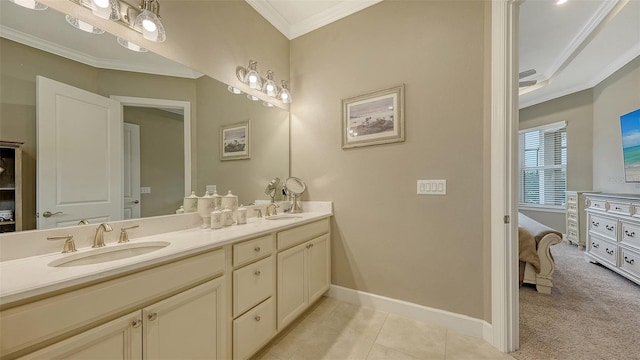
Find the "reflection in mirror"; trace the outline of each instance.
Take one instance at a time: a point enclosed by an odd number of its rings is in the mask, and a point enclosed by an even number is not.
[[[151,192],[140,194],[140,216],[153,216],[173,213],[182,203],[182,197],[192,189],[202,196],[207,185],[216,185],[219,194],[232,190],[244,205],[264,197],[264,186],[274,177],[286,178],[289,174],[289,126],[288,113],[281,109],[264,107],[261,102],[251,102],[243,95],[234,95],[228,92],[226,85],[215,80],[150,53],[138,53],[121,48],[110,34],[95,35],[77,31],[66,23],[63,15],[51,9],[33,12],[2,0],[0,6],[0,140],[24,141],[23,172],[23,230],[36,228],[37,197],[36,190],[37,147],[36,140],[36,76],[42,76],[107,97],[115,96],[178,100],[191,104],[191,117],[185,121],[183,115],[173,109],[124,106],[124,122],[140,126],[140,188]],[[251,121],[251,158],[247,160],[219,161],[220,126],[243,121]],[[105,53],[106,45],[96,45],[102,37],[116,46]],[[190,129],[190,145],[184,142],[183,129]],[[190,162],[184,159],[184,144],[191,149]],[[92,46],[94,50],[70,48],[76,46]],[[37,44],[37,40],[49,35],[53,37]],[[54,20],[41,18],[29,21],[44,14]],[[185,176],[184,168],[192,168],[191,173]],[[34,29],[26,29],[25,24],[32,24]],[[51,45],[56,41],[65,45]],[[185,185],[185,177],[192,180]]]

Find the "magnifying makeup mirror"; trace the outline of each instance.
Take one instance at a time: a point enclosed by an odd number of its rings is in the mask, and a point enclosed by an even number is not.
[[[290,213],[301,213],[302,211],[296,199],[306,190],[306,186],[304,182],[300,179],[296,177],[289,177],[285,182],[284,187],[286,188],[287,194],[292,197],[292,205]]]
[[[280,178],[276,177],[269,182],[265,190],[265,194],[271,197],[271,203],[275,203],[275,196],[277,191],[277,187],[280,182]]]

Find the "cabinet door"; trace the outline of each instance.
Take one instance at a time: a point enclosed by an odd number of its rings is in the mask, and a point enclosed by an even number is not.
[[[308,285],[309,291],[308,300],[310,304],[321,296],[329,288],[330,282],[330,260],[329,235],[324,235],[308,242],[307,252],[308,256],[309,278]]]
[[[307,280],[307,268],[305,260],[305,251],[308,244],[304,243],[279,253],[277,261],[277,302],[278,330],[282,329],[300,314],[304,311],[308,303]]]
[[[173,296],[143,309],[144,333],[144,358],[151,359],[227,359],[226,348],[226,331],[225,322],[227,318],[224,295],[224,277],[208,282]]]
[[[21,359],[87,359],[142,359],[142,325],[141,312],[137,311],[67,339],[28,355]]]

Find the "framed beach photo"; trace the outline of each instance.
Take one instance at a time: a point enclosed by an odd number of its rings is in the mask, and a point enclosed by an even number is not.
[[[231,160],[250,159],[250,122],[248,121],[234,124],[221,126],[220,133],[220,160]]]
[[[625,178],[625,182],[640,182],[640,109],[621,116],[620,121],[622,136],[622,147],[624,168]]]
[[[342,136],[342,149],[399,142],[403,142],[405,138],[404,131],[404,83],[402,85],[342,100],[343,131]]]

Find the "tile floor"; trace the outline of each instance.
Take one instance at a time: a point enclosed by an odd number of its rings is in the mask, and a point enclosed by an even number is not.
[[[509,355],[502,353],[481,339],[456,333],[441,327],[435,326],[368,308],[354,305],[329,298],[323,297],[294,323],[286,329],[254,356],[254,360],[284,360],[303,359],[316,360],[325,359],[330,360],[355,359],[380,360],[384,359],[401,360],[428,359],[440,360],[467,359],[471,360],[482,359],[515,359]]]

